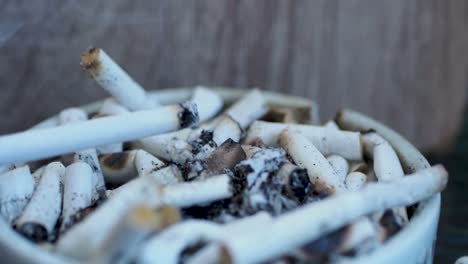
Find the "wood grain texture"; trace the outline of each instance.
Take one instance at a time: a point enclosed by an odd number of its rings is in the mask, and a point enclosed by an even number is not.
[[[255,87],[313,98],[320,103],[323,119],[331,118],[338,108],[348,107],[364,112],[393,127],[425,150],[443,148],[455,137],[466,98],[468,63],[466,48],[468,44],[468,1],[420,0],[334,0],[298,1],[200,0],[194,1],[164,0],[44,1],[17,1],[5,0],[0,2],[0,32],[13,37],[0,41],[0,133],[22,130],[66,107],[78,105],[105,97],[106,93],[79,69],[79,58],[82,51],[91,45],[103,48],[147,89],[154,89],[201,84],[240,87]]]

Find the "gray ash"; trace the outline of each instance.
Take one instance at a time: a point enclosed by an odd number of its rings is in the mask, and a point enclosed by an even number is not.
[[[184,128],[189,127],[199,122],[199,117],[198,113],[197,106],[195,103],[188,101],[181,104],[180,105],[182,109],[178,114],[179,122],[179,126],[180,128]]]
[[[18,228],[17,229],[18,232],[25,237],[30,240],[37,243],[40,242],[44,242],[49,240],[48,232],[44,226],[38,223],[37,223],[29,222],[31,223],[26,223],[22,225]]]
[[[202,130],[201,134],[200,134],[199,138],[196,139],[188,143],[191,145],[193,154],[196,155],[203,151],[206,147],[213,148],[213,149],[217,147],[216,143],[213,140],[213,131],[209,130]]]
[[[313,189],[313,185],[309,179],[308,174],[306,169],[296,169],[291,173],[288,185],[290,189],[294,194],[295,197],[302,203],[307,200],[307,197],[312,189]]]
[[[186,181],[190,181],[196,178],[203,172],[207,170],[207,168],[206,163],[202,160],[197,159],[184,163],[186,164],[182,164],[178,165],[181,171],[183,179]]]

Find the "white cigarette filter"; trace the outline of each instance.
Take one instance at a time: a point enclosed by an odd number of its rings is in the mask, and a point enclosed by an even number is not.
[[[233,120],[237,122],[242,129],[246,129],[250,124],[261,117],[267,112],[268,108],[264,97],[258,89],[254,89],[245,95],[231,106],[227,109],[225,113],[230,116]]]
[[[63,125],[73,123],[85,121],[88,119],[86,112],[79,108],[68,108],[66,109],[61,111],[58,116],[59,121],[59,125]]]
[[[88,164],[92,170],[93,174],[93,184],[94,188],[93,193],[93,201],[99,200],[105,197],[105,182],[103,172],[101,167],[99,161],[96,150],[97,149],[91,148],[83,150],[76,152],[73,158],[74,162],[84,162]]]
[[[112,184],[117,184],[115,185],[123,184],[134,178],[138,176],[137,170],[135,166],[135,160],[138,150],[132,150],[128,151],[113,153],[102,155],[99,158],[100,165],[106,182]]]
[[[178,208],[165,206],[155,209],[145,204],[141,204],[129,209],[102,244],[99,249],[95,252],[96,256],[92,257],[92,262],[97,263],[129,263],[134,259],[141,244],[148,236],[179,221],[181,216]]]
[[[213,141],[215,141],[218,146],[225,142],[229,138],[236,142],[239,142],[242,133],[242,129],[240,126],[240,124],[228,115],[224,114],[221,118],[216,126],[213,131]]]
[[[82,54],[81,61],[81,67],[92,76],[94,80],[108,92],[121,104],[132,111],[156,108],[159,104],[154,100],[149,98],[146,94],[145,90],[135,81],[115,62],[101,49],[97,48],[91,48]]]
[[[356,172],[352,172],[346,176],[345,184],[348,191],[358,191],[363,188],[366,183],[367,179],[367,175],[361,172],[355,171]]]
[[[2,145],[0,152],[0,164],[41,159],[106,144],[117,143],[172,131],[190,126],[198,122],[198,113],[194,104],[187,101],[186,103],[163,107],[153,110],[143,111],[122,115],[105,117],[56,127],[33,130],[2,136],[0,138],[0,145]]]
[[[179,164],[184,164],[184,163],[193,159],[192,147],[190,145],[186,140],[191,129],[183,129],[175,132],[143,138],[137,141],[137,145],[148,152],[159,158]]]
[[[83,220],[70,228],[67,232],[62,235],[57,243],[57,251],[62,254],[80,260],[85,260],[95,253],[102,245],[118,223],[124,216],[128,209],[138,205],[138,204],[145,203],[152,208],[156,208],[161,205],[161,187],[156,183],[150,180],[143,182],[133,180],[126,184],[126,188],[122,188],[111,196],[99,207],[91,214]]]
[[[359,132],[344,131],[317,126],[296,124],[274,123],[262,121],[256,121],[250,126],[243,144],[252,144],[254,142],[259,140],[268,146],[277,146],[279,135],[282,130],[286,129],[296,132],[301,133],[308,138],[323,155],[328,155],[337,154],[349,160],[362,160],[362,151],[361,136]]]
[[[65,232],[69,227],[73,225],[78,217],[78,214],[81,210],[91,206],[95,189],[93,172],[90,166],[84,162],[75,162],[67,167],[65,171],[63,193],[63,198],[62,219],[60,229],[60,233]]]
[[[38,185],[30,201],[19,218],[16,223],[16,227],[19,231],[21,233],[28,238],[35,241],[44,241],[52,238],[56,224],[61,212],[62,200],[61,179],[65,172],[65,167],[59,162],[51,162],[45,169]]]
[[[348,161],[344,158],[338,155],[329,155],[331,156],[327,156],[327,159],[330,164],[334,170],[335,172],[339,177],[343,183],[349,170],[349,165]]]
[[[222,109],[223,105],[223,101],[220,95],[208,88],[200,86],[196,86],[194,90],[193,97],[192,95],[191,101],[197,105],[198,112],[199,114],[200,122],[206,121],[212,118]]]
[[[11,225],[22,212],[32,196],[34,190],[35,182],[28,166],[23,166],[0,174],[0,211],[1,215],[6,222]]]
[[[229,253],[232,263],[251,263],[267,261],[285,254],[301,246],[345,225],[350,222],[371,213],[385,210],[391,208],[410,205],[427,198],[444,189],[448,179],[447,173],[443,166],[439,165],[415,173],[391,182],[370,183],[359,192],[344,192],[317,202],[306,205],[277,217],[270,224],[252,227],[255,232],[239,234],[233,234],[223,242]]]
[[[330,193],[340,192],[345,190],[345,186],[338,175],[328,161],[312,143],[310,140],[300,133],[286,129],[280,133],[279,140],[279,144],[289,153],[296,164],[300,167],[307,169],[310,181],[314,184],[317,190],[321,192]]]
[[[44,171],[46,167],[47,166],[42,166],[39,168],[33,173],[32,174],[33,177],[35,182],[35,185],[36,187],[40,180],[40,178],[41,178]]]

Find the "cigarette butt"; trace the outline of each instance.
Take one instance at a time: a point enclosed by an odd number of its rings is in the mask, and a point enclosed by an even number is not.
[[[172,106],[161,107],[157,109],[132,113],[125,115],[113,116],[80,122],[57,127],[26,131],[10,135],[0,136],[0,144],[4,147],[0,151],[0,164],[22,161],[34,160],[63,154],[100,145],[127,141],[151,135],[167,132],[195,124],[198,120],[198,114],[194,105],[190,103],[185,103]]]
[[[349,165],[347,160],[342,157],[338,155],[330,155],[326,157],[328,161],[338,176],[343,183],[349,170]]]
[[[230,139],[236,142],[239,142],[242,133],[242,129],[239,123],[231,117],[228,115],[223,115],[215,128],[214,127],[213,134],[213,141],[218,145],[220,145],[227,140]]]
[[[208,88],[200,86],[196,86],[194,90],[193,97],[192,95],[191,101],[197,105],[200,121],[203,122],[212,118],[220,111],[223,105],[223,101],[221,97],[215,92]]]
[[[317,202],[309,204],[279,216],[269,225],[261,225],[253,227],[256,231],[252,233],[234,234],[223,242],[232,258],[233,263],[249,263],[267,261],[285,254],[329,232],[336,230],[354,220],[371,213],[385,210],[391,208],[409,205],[430,197],[445,188],[448,178],[447,172],[440,164],[428,169],[422,170],[391,182],[370,183],[359,192],[344,192]]]
[[[0,174],[0,211],[1,215],[6,222],[11,225],[23,211],[33,194],[35,183],[34,179],[31,174],[28,166],[25,166],[7,171]]]
[[[269,108],[268,112],[262,117],[262,120],[270,122],[289,123],[294,123],[305,124],[311,122],[311,106],[281,106],[272,104],[268,104]]]
[[[233,120],[237,122],[242,129],[246,129],[251,123],[259,118],[265,114],[268,110],[265,99],[262,94],[258,89],[254,89],[245,95],[240,99],[228,108],[225,113],[230,116]]]
[[[134,178],[138,175],[135,165],[135,158],[138,152],[137,150],[128,151],[106,154],[99,157],[100,165],[102,169],[103,174],[107,183],[119,185],[125,183]]]
[[[105,182],[103,172],[101,167],[99,161],[97,154],[96,149],[92,148],[88,148],[90,149],[81,150],[75,153],[73,160],[75,162],[84,162],[88,164],[92,170],[93,174],[93,184],[94,188],[93,193],[93,201],[95,202],[105,198]]]
[[[285,129],[279,136],[279,144],[289,153],[296,164],[300,167],[307,169],[310,181],[314,184],[316,189],[320,192],[331,193],[340,192],[345,190],[344,185],[328,161],[308,139],[304,136],[302,134]]]
[[[324,127],[329,129],[336,130],[340,130],[339,126],[337,125],[335,121],[331,120],[330,120],[326,123],[325,123]]]
[[[186,140],[190,132],[190,129],[184,129],[175,132],[159,135],[144,138],[137,141],[137,145],[148,152],[155,156],[164,160],[173,162],[179,164],[183,164],[193,159],[192,149],[190,145]]]
[[[363,188],[365,184],[367,181],[367,175],[361,172],[355,171],[356,172],[352,172],[346,176],[345,184],[348,191],[357,191]]]
[[[137,149],[136,154],[134,161],[136,169],[139,175],[142,176],[156,171],[164,167],[165,166],[164,162],[163,162],[144,150],[138,150]]]
[[[147,96],[145,90],[136,82],[116,63],[101,49],[97,48],[91,48],[83,53],[80,64],[82,68],[92,76],[98,84],[102,86],[107,91],[120,103],[132,111],[150,109],[157,107],[158,103]]]
[[[262,150],[262,148],[256,146],[250,145],[242,145],[242,149],[243,149],[246,155],[246,158],[249,159],[256,153]]]
[[[62,198],[62,192],[60,183],[65,171],[65,167],[59,162],[52,162],[45,169],[38,185],[29,202],[21,215],[16,222],[16,227],[21,234],[34,241],[45,241],[51,239],[53,235],[54,229],[61,212]]]
[[[296,199],[301,202],[305,201],[310,191],[313,187],[312,183],[311,183],[306,169],[299,168],[299,167],[289,162],[284,162],[281,166],[277,172],[277,177],[284,179],[285,184],[284,189],[288,197]]]
[[[64,178],[63,195],[62,218],[60,229],[61,233],[65,232],[68,228],[74,224],[80,211],[92,205],[93,198],[95,187],[93,180],[93,172],[90,166],[84,162],[76,162],[66,168]]]
[[[250,126],[243,144],[252,144],[256,141],[260,141],[267,146],[277,146],[279,136],[282,130],[286,129],[305,135],[323,155],[337,154],[349,160],[362,160],[362,146],[360,133],[347,131],[336,130],[318,126],[297,124],[274,123],[262,121],[256,121]]]
[[[59,125],[63,125],[73,123],[85,121],[88,119],[86,112],[79,108],[68,108],[60,112],[58,117],[59,121]]]

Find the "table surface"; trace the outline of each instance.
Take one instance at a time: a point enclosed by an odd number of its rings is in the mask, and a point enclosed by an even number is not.
[[[449,153],[445,155],[429,155],[430,164],[441,163],[447,167],[450,176],[448,186],[442,195],[442,207],[434,263],[453,263],[459,256],[468,255],[468,207],[467,202],[468,194],[468,113],[464,114],[464,127],[453,150]]]

